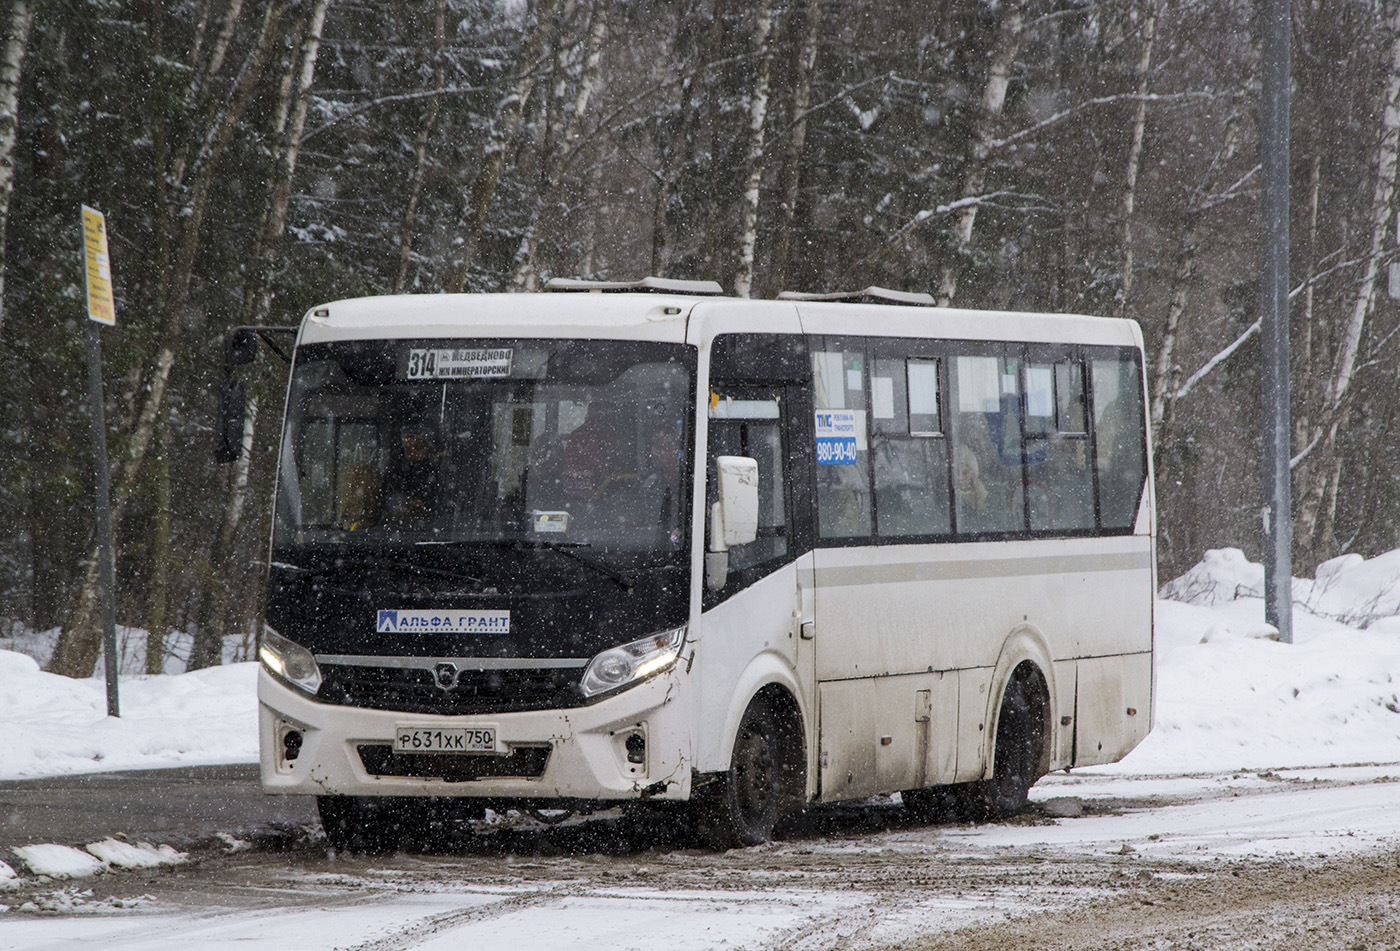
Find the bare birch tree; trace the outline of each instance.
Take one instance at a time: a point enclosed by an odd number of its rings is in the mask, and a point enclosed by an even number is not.
[[[787,278],[788,262],[800,188],[807,132],[808,114],[812,104],[812,90],[821,21],[821,8],[819,0],[804,0],[800,8],[803,30],[797,56],[796,72],[791,101],[793,125],[788,135],[786,154],[783,169],[781,216],[774,243],[773,255],[769,273],[768,296],[773,297],[782,290]]]
[[[1187,312],[1192,282],[1200,249],[1199,232],[1204,216],[1213,206],[1214,192],[1238,151],[1244,103],[1248,101],[1248,83],[1237,97],[1226,120],[1220,145],[1204,176],[1190,195],[1173,265],[1167,312],[1163,323],[1154,364],[1150,418],[1154,431],[1164,429],[1169,422],[1171,406],[1180,387],[1182,370],[1177,357],[1177,345],[1183,317]]]
[[[552,211],[557,206],[561,192],[565,170],[575,156],[584,119],[599,79],[603,45],[608,31],[608,3],[601,2],[594,5],[579,74],[572,101],[563,111],[562,128],[552,139],[542,162],[542,172],[536,191],[536,199],[515,262],[512,283],[516,289],[528,291],[537,289],[539,272],[539,248]],[[561,103],[567,92],[567,63],[559,63],[558,78],[561,82],[554,100]]]
[[[285,233],[292,188],[308,111],[310,97],[329,0],[313,0],[302,35],[299,56],[292,58],[296,66],[293,85],[282,98],[275,130],[279,140],[274,165],[274,176],[262,233],[257,273],[251,284],[251,305],[248,309],[249,323],[264,324],[271,313],[273,274],[279,254],[280,243]]]
[[[1146,0],[1145,14],[1141,29],[1141,51],[1137,68],[1136,105],[1123,188],[1121,232],[1120,237],[1123,257],[1120,284],[1119,315],[1125,317],[1129,314],[1134,276],[1133,221],[1138,177],[1146,126],[1149,82],[1158,15],[1157,0]]]
[[[18,128],[18,110],[20,77],[35,14],[28,0],[13,0],[0,67],[0,331],[3,331],[4,308],[5,250],[5,238],[9,207],[14,186],[14,150]]]
[[[418,208],[427,171],[428,145],[437,128],[441,107],[442,92],[446,87],[446,67],[445,56],[447,0],[437,0],[434,15],[433,66],[433,89],[436,94],[431,97],[415,138],[414,154],[415,162],[409,197],[400,222],[399,235],[399,264],[392,288],[394,293],[402,293],[406,286],[412,255],[413,240]]]
[[[748,113],[748,134],[744,166],[745,178],[741,201],[740,248],[738,268],[735,279],[735,295],[742,298],[750,297],[754,274],[761,178],[763,169],[763,144],[768,108],[772,53],[770,44],[773,22],[773,0],[760,0],[756,7],[753,43],[757,64],[755,77],[750,91]]]
[[[462,292],[475,259],[510,148],[538,78],[538,72],[549,50],[557,25],[556,8],[559,0],[537,0],[534,9],[534,24],[529,30],[525,44],[510,73],[503,97],[496,112],[482,162],[471,187],[459,227],[458,247],[451,264],[442,277],[441,284],[446,292]]]
[[[967,155],[960,196],[967,203],[955,214],[952,228],[950,259],[943,264],[939,285],[938,302],[940,306],[950,306],[956,294],[959,268],[971,245],[979,205],[975,200],[985,189],[988,163],[997,126],[1003,110],[1013,64],[1021,48],[1023,36],[1023,12],[1016,3],[1007,3],[1003,7],[995,41],[990,55],[987,78],[979,103]]]

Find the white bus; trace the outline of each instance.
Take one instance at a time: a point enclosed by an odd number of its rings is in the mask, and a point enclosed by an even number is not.
[[[765,842],[780,817],[808,806],[898,792],[917,815],[1005,816],[1024,807],[1030,785],[1050,770],[1117,761],[1149,732],[1153,713],[1154,516],[1140,330],[1132,321],[1079,316],[940,309],[889,291],[762,301],[724,298],[714,283],[649,279],[624,286],[557,280],[545,294],[402,296],[339,301],[311,309],[297,333],[280,457],[259,683],[262,786],[270,793],[315,795],[330,843],[348,851],[389,849],[431,817],[479,818],[485,809],[588,810],[638,801],[691,804],[710,840],[725,847]],[[237,433],[236,409],[224,411],[226,430]]]

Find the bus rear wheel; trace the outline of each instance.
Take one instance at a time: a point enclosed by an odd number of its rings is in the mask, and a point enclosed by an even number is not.
[[[1038,780],[1044,741],[1043,700],[1031,683],[1032,677],[1014,677],[1007,686],[998,717],[993,775],[990,779],[963,784],[958,788],[959,811],[966,820],[979,821],[1010,817],[1023,812],[1027,806],[1029,789]]]
[[[767,701],[761,696],[752,701],[742,717],[734,744],[730,767],[713,789],[707,791],[700,804],[701,830],[706,840],[715,847],[724,849],[757,845],[769,841],[780,814],[780,803],[783,798],[783,753],[779,745],[779,727]]]

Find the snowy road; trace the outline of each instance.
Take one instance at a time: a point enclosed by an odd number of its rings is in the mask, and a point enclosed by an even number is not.
[[[292,837],[236,852],[218,844],[192,849],[189,863],[150,871],[115,871],[66,883],[28,879],[0,899],[14,909],[0,921],[0,949],[65,949],[85,941],[107,948],[217,948],[257,941],[259,946],[372,951],[461,948],[625,949],[970,947],[1228,947],[1283,946],[1281,935],[1303,935],[1314,948],[1393,947],[1400,942],[1400,764],[1377,766],[1166,777],[1051,776],[1037,788],[1035,813],[1003,824],[914,826],[891,804],[828,810],[769,846],[720,854],[617,838],[607,818],[544,832],[522,825],[479,836],[443,855],[331,856],[318,838]],[[1053,819],[1046,813],[1077,810],[1083,816]],[[1315,912],[1329,902],[1334,910],[1320,921]]]

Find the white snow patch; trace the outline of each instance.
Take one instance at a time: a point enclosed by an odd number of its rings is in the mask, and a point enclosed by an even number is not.
[[[154,846],[148,843],[140,842],[133,844],[111,838],[89,844],[85,847],[87,851],[107,865],[128,869],[140,869],[179,864],[188,860],[188,854],[180,852],[168,845]]]
[[[0,780],[123,769],[255,762],[257,758],[256,719],[256,664],[233,664],[184,674],[123,677],[120,683],[120,718],[107,718],[105,682],[100,678],[77,680],[44,672],[32,657],[0,649],[0,722],[6,723],[6,742],[0,746]]]
[[[19,887],[18,875],[12,867],[2,860],[0,860],[0,891],[9,890]]]
[[[232,852],[246,851],[252,848],[252,844],[246,840],[240,839],[228,833],[222,832],[216,832],[215,837],[225,845],[227,851]]]
[[[18,847],[11,850],[29,870],[36,875],[54,878],[73,878],[90,876],[104,871],[106,867],[100,859],[83,851],[59,844],[38,844]]]

